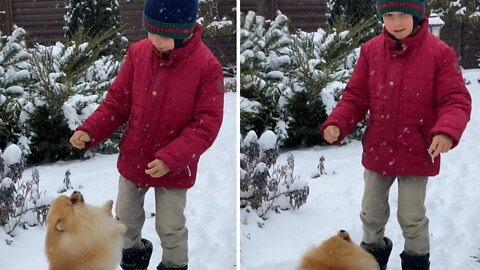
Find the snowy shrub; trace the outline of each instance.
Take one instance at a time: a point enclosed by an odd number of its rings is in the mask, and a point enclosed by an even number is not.
[[[240,61],[241,67],[240,86],[242,97],[240,104],[242,134],[246,134],[250,129],[260,133],[267,129],[274,130],[281,140],[287,136],[283,120],[282,119],[284,100],[282,97],[284,91],[288,91],[286,84],[289,74],[289,67],[292,62],[289,55],[291,41],[288,35],[288,19],[285,15],[280,14],[271,22],[265,21],[265,18],[250,11],[248,14],[241,14],[240,50]]]
[[[54,45],[47,47],[39,45],[32,51],[32,58],[30,68],[30,73],[34,82],[30,88],[30,97],[33,103],[33,108],[29,115],[28,123],[31,127],[30,148],[29,162],[54,161],[81,157],[83,152],[72,148],[69,143],[69,139],[75,128],[95,110],[98,105],[104,98],[105,92],[113,81],[119,67],[120,63],[109,56],[99,58],[99,54],[106,45],[105,41],[109,34],[103,34],[94,38],[89,38],[89,42],[72,41],[66,45],[58,42]],[[82,40],[84,35],[80,32],[81,37],[76,40]]]
[[[120,15],[119,4],[117,0],[70,0],[66,8],[66,14],[64,17],[65,23],[64,30],[66,39],[71,39],[75,37],[79,31],[83,31],[87,39],[94,37],[101,33],[109,32],[110,34],[108,45],[101,49],[100,55],[105,56],[112,55],[119,60],[125,55],[128,42],[122,35],[121,19]]]
[[[279,166],[275,164],[278,156],[277,136],[271,131],[267,131],[258,139],[255,131],[250,131],[243,140],[241,144],[240,175],[241,208],[247,213],[254,211],[261,219],[267,219],[267,215],[272,211],[276,213],[287,210],[294,210],[305,204],[309,193],[309,188],[306,182],[293,175],[294,171],[294,156],[290,154],[287,159],[287,164]]]
[[[73,189],[73,185],[72,185],[70,177],[71,173],[70,170],[67,170],[65,173],[65,177],[63,181],[61,186],[57,189],[57,193],[62,193],[68,190],[69,190]]]
[[[28,94],[25,88],[30,79],[30,75],[27,69],[30,56],[25,46],[25,31],[21,28],[16,28],[13,32],[11,36],[5,37],[1,37],[0,42],[0,148],[5,148],[8,143],[18,143],[24,152],[28,152],[28,144],[24,134],[26,134],[25,119],[25,111],[29,108]]]
[[[0,172],[4,172],[4,176],[10,179],[15,183],[16,183],[22,178],[22,174],[24,169],[24,163],[22,159],[22,152],[20,148],[15,144],[11,144],[4,150],[3,157],[3,162],[4,168]]]
[[[28,180],[22,180],[21,176],[23,172],[22,154],[20,148],[15,145],[11,145],[2,153],[0,150],[0,165],[6,173],[0,175],[0,225],[5,233],[11,236],[15,236],[15,228],[21,228],[25,229],[29,226],[41,225],[45,224],[48,205],[42,196],[46,194],[39,191],[39,176],[38,171],[34,169],[32,175],[32,179]]]
[[[237,82],[236,77],[224,77],[224,82],[225,92],[236,92]]]

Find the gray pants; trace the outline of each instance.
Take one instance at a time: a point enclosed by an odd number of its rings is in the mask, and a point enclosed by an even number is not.
[[[397,177],[398,181],[398,205],[397,218],[401,228],[405,240],[404,247],[404,251],[411,255],[426,255],[429,251],[429,236],[428,225],[429,221],[425,214],[426,210],[425,205],[426,188],[428,177],[402,176],[385,178],[377,173],[367,170],[366,169],[364,174],[365,188],[362,203],[362,210],[360,217],[363,224],[363,241],[365,244],[378,245],[384,245],[383,241],[385,226],[389,218],[390,210],[388,200],[390,187]]]
[[[186,189],[173,189],[155,188],[156,214],[156,218],[155,223],[156,227],[156,231],[160,238],[163,251],[162,262],[166,267],[179,266],[183,266],[188,264],[188,230],[185,226],[186,218],[185,220],[184,211],[186,203]],[[145,195],[148,189],[139,189],[130,181],[120,175],[116,207],[116,215],[118,220],[127,226],[127,231],[124,236],[124,249],[141,246],[141,231],[145,221],[144,201]]]

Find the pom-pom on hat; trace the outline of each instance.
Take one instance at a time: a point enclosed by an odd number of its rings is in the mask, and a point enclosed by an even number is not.
[[[182,40],[189,37],[193,33],[198,13],[198,0],[146,0],[144,7],[143,18],[142,23],[145,30],[151,33],[178,40]]]
[[[391,12],[402,12],[407,14],[411,14],[412,16],[417,17],[420,22],[425,16],[425,5],[424,0],[377,0],[376,3],[377,12],[380,18],[386,13]]]

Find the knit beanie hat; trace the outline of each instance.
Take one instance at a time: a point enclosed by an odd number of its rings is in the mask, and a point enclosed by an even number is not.
[[[391,12],[400,12],[413,15],[412,16],[417,18],[417,26],[419,21],[420,21],[424,18],[425,14],[425,5],[424,0],[377,0],[376,3],[377,12],[380,18],[386,13]]]
[[[143,18],[143,27],[147,32],[174,39],[176,48],[180,47],[184,39],[188,38],[193,33],[198,13],[198,0],[146,0],[144,7]]]

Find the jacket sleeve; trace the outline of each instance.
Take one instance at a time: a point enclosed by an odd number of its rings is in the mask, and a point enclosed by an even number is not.
[[[359,58],[356,65],[353,73],[343,92],[342,97],[321,128],[321,135],[323,138],[325,128],[331,125],[335,125],[339,127],[340,131],[340,136],[336,142],[342,141],[346,136],[352,132],[360,121],[364,119],[369,107],[368,87],[369,77],[369,66],[366,55],[366,46],[364,45],[361,49]]]
[[[430,133],[432,137],[437,134],[444,134],[449,136],[453,141],[453,148],[458,145],[462,134],[466,126],[470,119],[471,109],[471,97],[464,83],[462,74],[454,51],[448,46],[437,64],[440,67],[436,69],[435,84],[435,99],[438,110],[438,119]]]
[[[132,64],[131,53],[129,49],[125,60],[120,69],[113,83],[110,87],[108,91],[105,99],[94,112],[92,115],[87,118],[83,124],[76,129],[87,132],[91,138],[91,142],[86,145],[86,149],[91,149],[105,140],[118,128],[128,120],[130,114],[132,82],[133,82],[134,68]]]
[[[197,91],[193,119],[191,123],[183,129],[179,137],[175,139],[167,145],[159,150],[154,154],[155,158],[164,161],[170,170],[172,176],[180,172],[193,161],[198,159],[213,143],[218,133],[222,123],[223,116],[224,90],[223,73],[221,65],[215,60],[210,66],[202,75],[201,83]]]

